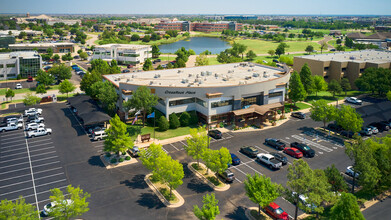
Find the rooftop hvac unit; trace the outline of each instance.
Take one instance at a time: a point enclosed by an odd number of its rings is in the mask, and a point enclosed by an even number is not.
[[[199,82],[201,80],[198,78],[196,78],[194,82]]]
[[[253,77],[250,76],[248,76],[244,78],[246,79],[244,80],[249,80]]]
[[[155,74],[154,78],[160,78],[160,74]]]
[[[231,73],[231,70],[228,70],[228,73]]]
[[[151,85],[155,82],[153,81],[151,81],[150,80],[149,85]]]
[[[127,79],[126,82],[132,81],[131,80],[131,79]]]
[[[197,73],[196,78],[200,78],[200,75],[198,74]]]
[[[226,75],[223,79],[223,81],[229,81],[229,77],[227,76]]]
[[[188,79],[184,78],[182,79],[182,83],[188,83]]]
[[[210,71],[208,71],[206,72],[208,76],[212,75],[212,72]]]
[[[253,73],[253,77],[259,77],[259,73]]]
[[[215,73],[215,76],[216,78],[219,77],[219,74]]]
[[[188,73],[188,77],[192,77],[194,75],[190,73],[189,75]]]
[[[201,73],[201,76],[205,76],[205,72],[203,70]]]
[[[199,80],[199,84],[202,84],[204,82],[201,80]]]

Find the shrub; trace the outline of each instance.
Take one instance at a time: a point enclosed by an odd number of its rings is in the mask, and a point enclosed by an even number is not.
[[[124,160],[124,158],[120,158],[119,161],[119,162],[123,162]]]
[[[277,114],[281,114],[281,110],[277,110]]]
[[[130,156],[126,156],[125,159],[126,160],[130,160],[132,158]]]
[[[219,123],[220,128],[223,128],[224,127],[224,123],[222,122]]]
[[[17,76],[17,80],[23,79],[22,78],[22,77],[19,73]]]
[[[169,124],[169,123],[165,117],[163,116],[161,116],[158,121],[158,126],[160,131],[166,131],[168,130],[170,125]]]
[[[111,153],[107,152],[106,155],[106,157],[110,157],[111,155]]]
[[[183,127],[185,127],[189,125],[190,118],[190,114],[187,112],[183,112],[180,117],[180,125]]]
[[[180,122],[176,114],[174,113],[172,113],[169,117],[169,124],[170,129],[175,129],[179,127],[180,126]]]
[[[189,124],[190,124],[194,125],[192,124],[197,124],[199,120],[198,121],[198,117],[196,111],[192,111],[190,114],[190,119]]]
[[[126,152],[122,152],[122,155],[126,155]]]
[[[112,158],[110,162],[112,163],[116,163],[117,161],[117,159],[113,158],[113,160]]]

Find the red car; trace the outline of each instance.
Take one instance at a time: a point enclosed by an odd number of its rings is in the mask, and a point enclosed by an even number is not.
[[[280,206],[273,202],[271,202],[268,206],[264,208],[265,212],[275,219],[289,220],[289,216],[288,215]]]
[[[296,148],[288,148],[288,147],[284,149],[283,152],[293,157],[297,158],[301,158],[303,157],[303,153]]]
[[[27,81],[28,82],[33,82],[33,77],[32,76],[28,76]]]

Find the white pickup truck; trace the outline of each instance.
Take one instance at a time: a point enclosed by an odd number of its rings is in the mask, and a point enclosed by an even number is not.
[[[38,129],[39,128],[43,128],[46,126],[42,123],[30,123],[25,126],[25,130],[29,131]]]
[[[282,162],[281,162],[274,157],[273,155],[269,154],[259,153],[261,154],[257,154],[257,160],[261,163],[265,164],[266,165],[271,169],[280,169],[282,166]]]
[[[48,128],[38,128],[37,130],[31,131],[28,132],[27,135],[29,138],[40,136],[46,135],[49,134],[49,136],[52,132],[52,129]]]
[[[35,115],[37,114],[40,115],[42,114],[42,109],[38,108],[30,108],[24,111],[24,116]]]
[[[23,128],[23,124],[21,123],[10,123],[5,126],[1,127],[0,128],[0,132],[11,131],[11,130],[15,130]]]

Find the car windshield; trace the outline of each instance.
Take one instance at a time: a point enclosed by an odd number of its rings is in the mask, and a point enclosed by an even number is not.
[[[228,172],[227,177],[233,177],[235,175],[233,173],[229,173]]]
[[[307,146],[303,146],[303,149],[307,151],[311,149]]]
[[[275,210],[275,213],[279,215],[283,213],[284,211],[280,208],[279,208]]]
[[[300,153],[300,151],[299,150],[295,150],[295,153]]]
[[[256,152],[258,150],[252,147],[249,147],[249,150],[253,152]]]

